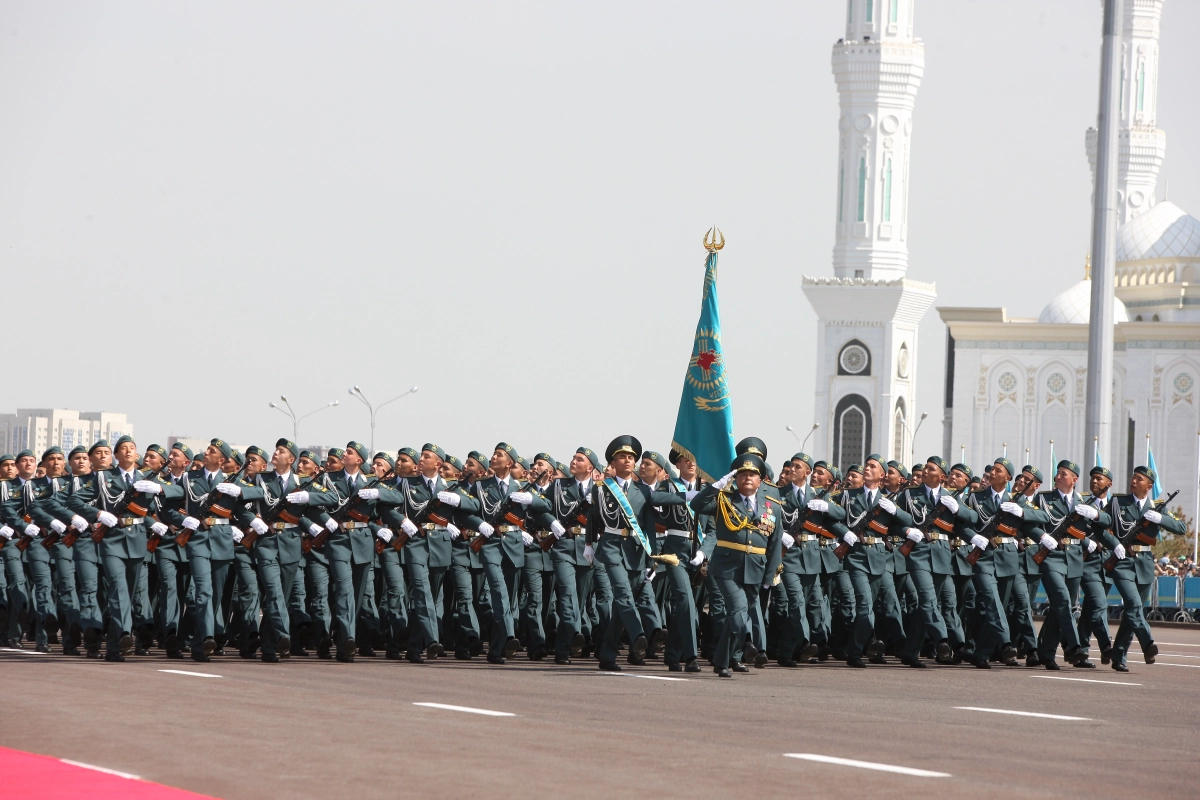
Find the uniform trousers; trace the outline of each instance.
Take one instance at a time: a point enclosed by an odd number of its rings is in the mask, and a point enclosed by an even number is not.
[[[189,555],[189,563],[191,570],[194,588],[192,653],[197,654],[202,653],[204,639],[214,638],[219,646],[224,643],[225,635],[225,616],[221,604],[232,560],[215,560],[206,555]]]
[[[1114,576],[1113,581],[1123,601],[1123,608],[1121,621],[1113,643],[1112,663],[1125,665],[1129,647],[1135,634],[1143,650],[1154,641],[1149,625],[1145,618],[1143,608],[1148,599],[1153,583],[1141,583],[1122,574]]]
[[[947,586],[954,586],[949,574],[932,573],[920,569],[910,570],[909,575],[915,585],[919,606],[909,617],[910,624],[906,632],[905,657],[917,659],[926,640],[931,641],[935,644],[948,639],[947,625],[942,615],[942,598]]]

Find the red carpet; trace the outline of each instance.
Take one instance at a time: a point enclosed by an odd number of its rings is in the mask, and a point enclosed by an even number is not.
[[[137,777],[100,771],[97,767],[78,766],[53,757],[0,748],[0,795],[7,800],[54,800],[72,798],[86,798],[97,800],[209,800],[206,796],[142,780]]]

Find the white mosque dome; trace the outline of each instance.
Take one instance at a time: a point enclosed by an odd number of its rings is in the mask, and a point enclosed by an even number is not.
[[[1085,324],[1089,322],[1092,285],[1091,279],[1085,279],[1053,298],[1051,302],[1045,306],[1038,318],[1038,323],[1063,324]],[[1128,322],[1129,318],[1124,303],[1114,296],[1114,323]]]
[[[1116,259],[1118,263],[1123,262],[1161,259],[1200,258],[1200,221],[1188,214],[1172,202],[1164,200],[1149,210],[1123,224],[1117,232]]]

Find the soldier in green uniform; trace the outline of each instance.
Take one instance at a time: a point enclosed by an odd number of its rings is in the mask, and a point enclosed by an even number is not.
[[[38,543],[43,529],[34,518],[36,505],[51,494],[50,488],[43,483],[39,486],[35,477],[38,462],[31,451],[23,450],[16,455],[17,475],[12,479],[0,483],[0,518],[11,541],[10,545],[15,552],[24,549],[24,558],[29,566],[31,591],[29,601],[30,615],[35,637],[35,645],[38,652],[49,653],[47,622],[52,613],[52,581],[49,552]]]
[[[328,513],[317,507],[314,512],[305,513],[305,509],[296,507],[296,515],[306,529],[301,538],[302,548],[303,597],[305,604],[301,608],[290,607],[293,616],[305,616],[311,624],[309,640],[301,644],[315,646],[318,658],[332,659],[332,623],[330,599],[329,560],[325,548],[311,547],[314,538],[329,530],[327,526],[336,527]],[[314,452],[303,449],[297,462],[297,472],[305,483],[319,484],[325,469]],[[325,464],[341,469],[341,457],[345,452],[340,448],[331,448]],[[299,593],[294,593],[290,603],[296,603],[300,598]]]
[[[948,637],[954,653],[952,663],[961,663],[970,645],[969,631],[974,630],[975,610],[975,592],[972,579],[973,567],[966,559],[969,549],[957,534],[966,524],[961,520],[957,520],[955,530],[950,539],[952,558],[952,573],[951,582],[944,590],[941,605],[947,628]],[[980,488],[982,483],[974,483],[971,468],[963,463],[957,463],[951,467],[952,496],[961,504],[968,498],[973,486]]]
[[[445,528],[449,540],[450,564],[447,573],[450,582],[443,584],[443,596],[451,592],[449,602],[444,602],[441,616],[443,634],[453,646],[456,660],[469,660],[482,652],[481,634],[474,600],[481,590],[483,579],[479,556],[470,548],[470,543],[479,533],[465,524],[466,513],[461,507],[464,501],[471,501],[470,488],[471,482],[464,470],[465,464],[458,458],[447,453],[442,460],[439,475],[443,486],[435,496],[440,508],[435,507],[434,514],[446,520]],[[470,459],[473,463],[470,475],[478,475],[483,471],[477,460]]]
[[[766,471],[765,463],[760,456],[748,453],[733,460],[729,474],[700,491],[692,501],[692,508],[698,514],[714,514],[716,546],[709,568],[710,574],[715,577],[727,607],[727,617],[713,654],[713,669],[720,677],[731,677],[733,671],[745,672],[748,668],[736,659],[736,652],[753,629],[752,616],[759,616],[759,630],[763,627],[759,593],[770,586],[781,560],[783,524],[781,502],[772,497],[761,481]]]
[[[998,514],[1011,513],[1020,508],[1006,489],[1015,468],[1007,458],[1002,457],[995,460],[989,479],[991,485],[972,494],[966,499],[967,519],[955,533],[980,553],[974,566],[973,581],[976,591],[979,629],[973,652],[963,654],[976,668],[990,669],[989,659],[997,651],[1005,663],[1015,660],[1016,650],[1011,644],[1011,635],[1005,610],[1014,580],[1018,577],[1017,544],[1015,537],[998,533],[992,525]]]
[[[584,552],[587,545],[587,521],[592,494],[593,473],[599,473],[603,467],[597,454],[589,448],[579,446],[568,467],[569,477],[556,478],[544,494],[550,507],[539,519],[540,526],[550,531],[556,541],[550,551],[555,573],[554,587],[558,617],[554,650],[556,664],[569,665],[572,658],[580,656],[587,640],[584,628],[586,621],[586,603],[591,590],[593,569],[589,559]]]
[[[934,641],[938,661],[945,664],[953,660],[943,610],[943,599],[947,584],[951,583],[952,557],[949,543],[950,535],[957,523],[969,521],[969,516],[954,496],[943,488],[943,479],[949,471],[946,461],[937,455],[928,457],[922,473],[923,487],[905,489],[898,501],[898,506],[911,516],[913,523],[905,532],[905,540],[914,544],[907,558],[909,574],[914,581],[919,598],[919,612],[910,617],[902,662],[912,667],[926,666],[919,658],[923,643],[928,639]]]
[[[181,638],[183,631],[183,609],[190,582],[190,573],[185,548],[179,546],[165,521],[182,509],[184,493],[182,483],[186,470],[192,459],[191,449],[183,442],[174,442],[167,456],[167,476],[159,478],[164,484],[162,495],[158,500],[158,520],[153,524],[151,534],[160,537],[154,553],[158,574],[158,607],[164,633],[163,646],[169,659],[183,659]]]
[[[1084,496],[1084,503],[1096,511],[1096,517],[1082,511],[1077,512],[1089,519],[1089,537],[1084,540],[1083,571],[1080,587],[1082,596],[1081,613],[1078,623],[1079,644],[1086,649],[1090,646],[1090,637],[1094,634],[1101,652],[1101,663],[1108,665],[1111,660],[1111,640],[1107,616],[1108,603],[1109,573],[1101,567],[1111,554],[1110,544],[1116,541],[1111,532],[1112,520],[1108,513],[1109,499],[1108,494],[1112,484],[1112,475],[1108,469],[1098,465],[1091,470],[1089,475],[1090,493]]]
[[[1037,540],[1045,532],[1040,526],[1029,529],[1019,542],[1018,565],[1018,575],[1014,580],[1006,612],[1009,626],[1018,657],[1027,656],[1027,666],[1040,666],[1041,662],[1037,652],[1037,635],[1034,627],[1032,611],[1042,573],[1041,566],[1032,559],[1040,546]],[[1025,465],[1014,480],[1012,494],[1019,504],[1033,504],[1043,483],[1043,475],[1039,469],[1031,465]]]
[[[68,528],[58,516],[62,509],[57,497],[61,492],[64,498],[70,489],[70,482],[66,472],[66,459],[61,448],[54,446],[44,451],[41,462],[44,477],[34,479],[35,493],[39,498],[34,507],[33,520],[41,529],[42,537],[39,543],[48,553],[53,576],[53,599],[55,619],[46,621],[47,633],[51,635],[61,625],[63,650],[65,655],[80,655],[78,648],[81,634],[73,555],[70,549],[61,543],[61,537]]]
[[[72,473],[71,493],[61,502],[71,515],[69,524],[78,535],[73,547],[80,604],[80,621],[87,658],[98,658],[104,625],[101,607],[106,604],[106,598],[102,598],[102,563],[99,546],[90,538],[89,519],[95,518],[100,497],[97,481],[99,474],[111,467],[112,453],[107,441],[102,439],[92,444],[82,460],[74,450],[71,455]]]
[[[547,510],[535,516],[527,517],[528,530],[524,532],[525,548],[524,562],[521,572],[521,589],[520,628],[525,634],[524,641],[529,660],[540,661],[547,655],[546,618],[553,600],[554,580],[553,558],[548,551],[542,549],[541,541],[552,535],[548,528],[542,526],[542,516],[549,511],[548,493],[555,469],[555,461],[548,453],[540,452],[534,458],[524,490],[539,498]]]
[[[1151,491],[1157,479],[1155,471],[1147,466],[1137,466],[1130,480],[1130,493],[1113,496],[1108,512],[1113,522],[1112,530],[1116,540],[1109,543],[1118,561],[1110,573],[1123,602],[1122,619],[1113,643],[1111,665],[1115,671],[1128,672],[1127,653],[1135,634],[1140,644],[1147,664],[1153,663],[1159,651],[1143,613],[1154,579],[1153,554],[1147,540],[1156,540],[1161,531],[1181,535],[1185,532],[1184,524],[1168,514],[1161,504],[1151,501]]]
[[[835,530],[835,526],[845,521],[845,509],[838,501],[842,491],[836,488],[839,479],[837,468],[822,460],[815,461],[809,483],[814,495],[807,504],[811,514],[805,516],[820,530],[819,550],[821,557],[822,622],[822,641],[818,640],[818,661],[825,661],[831,656],[844,660],[848,640],[853,628],[855,605],[854,589],[848,573],[843,567],[843,560],[835,554],[844,530]]]

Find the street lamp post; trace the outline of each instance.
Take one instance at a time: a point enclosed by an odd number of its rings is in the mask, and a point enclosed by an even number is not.
[[[786,430],[791,433],[793,436],[801,445],[800,450],[803,451],[808,440],[811,436],[819,427],[819,423],[815,423],[803,440],[800,439],[794,429],[790,424],[786,426]]]
[[[928,417],[928,413],[922,413],[922,414],[915,429],[912,429],[907,448],[909,455],[906,459],[911,463],[914,458],[913,452],[915,449],[915,439],[918,432],[925,419]],[[907,432],[909,427],[905,418],[901,415],[901,423]]]
[[[366,398],[358,384],[348,390],[348,394],[355,397],[367,407],[370,415],[371,443],[370,450],[373,455],[375,451],[374,442],[376,415],[380,409],[389,404],[410,394],[417,393],[419,386],[413,386],[409,390],[374,407]]]
[[[303,415],[297,416],[291,407],[285,395],[279,396],[284,405],[283,407],[274,402],[269,402],[269,407],[276,409],[283,413],[291,419],[293,423],[293,441],[299,443],[298,428],[300,421],[314,414],[332,407],[339,405],[340,401],[336,400],[330,402],[314,410]]]

